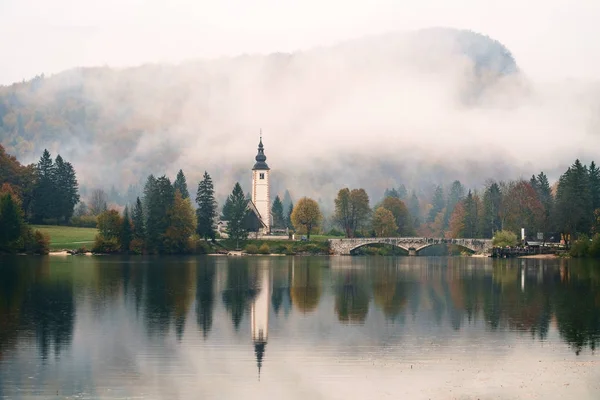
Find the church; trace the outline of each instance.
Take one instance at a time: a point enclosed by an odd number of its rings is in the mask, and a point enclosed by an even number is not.
[[[265,235],[270,233],[272,219],[270,207],[270,185],[269,177],[270,169],[266,162],[266,157],[264,153],[264,147],[262,141],[262,134],[261,134],[258,148],[258,152],[255,158],[255,163],[252,169],[252,181],[251,198],[248,205],[250,213],[248,224],[249,230]]]

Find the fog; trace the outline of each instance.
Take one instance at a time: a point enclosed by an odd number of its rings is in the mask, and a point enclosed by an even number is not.
[[[294,197],[313,196],[329,204],[341,186],[365,187],[376,201],[386,188],[402,184],[420,191],[458,179],[469,187],[480,188],[487,179],[512,179],[546,171],[553,181],[577,156],[587,162],[597,156],[600,96],[596,82],[569,80],[539,81],[528,74],[501,44],[484,36],[443,29],[413,32],[396,32],[350,40],[337,45],[290,53],[259,54],[190,61],[179,64],[150,64],[132,68],[80,68],[48,77],[30,101],[40,108],[52,103],[59,95],[72,94],[86,105],[86,123],[71,128],[69,133],[36,144],[37,148],[48,147],[74,163],[81,184],[91,187],[115,185],[122,189],[145,178],[150,173],[174,177],[178,169],[183,168],[192,192],[205,169],[213,176],[218,196],[226,196],[237,179],[247,191],[261,129],[268,163],[272,170],[273,197],[288,188]]]

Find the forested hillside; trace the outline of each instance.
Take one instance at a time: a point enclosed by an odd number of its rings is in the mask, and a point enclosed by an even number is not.
[[[264,128],[267,154],[275,163],[277,174],[274,183],[279,193],[287,186],[284,181],[304,174],[313,176],[312,161],[329,153],[352,155],[362,149],[344,141],[376,129],[401,137],[409,133],[398,126],[397,121],[385,121],[389,116],[363,116],[364,125],[351,132],[344,125],[351,124],[355,108],[370,108],[369,104],[393,106],[396,99],[402,108],[408,94],[395,92],[394,85],[410,81],[416,73],[426,72],[423,90],[431,90],[428,76],[435,76],[454,85],[450,93],[456,101],[467,105],[477,101],[486,87],[493,87],[503,76],[517,72],[516,63],[508,50],[497,41],[473,32],[444,29],[433,29],[409,34],[392,34],[351,41],[332,47],[290,54],[250,55],[214,60],[195,61],[178,65],[145,65],[133,68],[117,69],[106,67],[73,69],[50,77],[39,76],[31,80],[0,88],[0,142],[22,162],[33,162],[45,148],[63,155],[72,161],[84,183],[82,188],[114,185],[121,191],[149,172],[159,174],[175,172],[174,165],[186,168],[195,180],[204,169],[214,170],[217,177],[222,174],[243,183],[255,149],[259,129]],[[319,181],[327,182],[336,165],[329,165]],[[301,155],[294,149],[307,143],[314,148]],[[390,182],[380,182],[376,189],[381,190]],[[384,169],[385,165],[377,163],[373,169]],[[389,86],[389,94],[380,92]],[[466,74],[468,79],[454,79]],[[292,158],[299,161],[290,166]]]

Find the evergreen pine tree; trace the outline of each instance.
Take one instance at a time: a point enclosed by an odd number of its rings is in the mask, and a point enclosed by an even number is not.
[[[133,210],[132,216],[133,230],[133,237],[137,239],[145,240],[145,236],[144,219],[142,203],[139,197],[137,197]]]
[[[196,210],[197,220],[197,233],[206,240],[210,239],[214,239],[216,235],[214,226],[215,218],[217,214],[217,204],[214,195],[214,188],[212,180],[209,174],[205,171],[202,181],[199,182],[197,191],[196,202],[199,208]]]
[[[19,205],[9,192],[0,196],[0,250],[8,251],[12,251],[16,250],[15,242],[19,239],[24,224],[22,212]]]
[[[553,221],[552,221],[554,210],[554,200],[549,182],[547,176],[543,173],[545,172],[541,172],[536,178],[536,186],[534,186],[539,199],[542,204],[544,208],[544,219],[541,228],[544,233],[547,233],[551,231],[553,227]]]
[[[160,195],[158,189],[156,178],[151,174],[148,178],[144,188],[144,199],[143,203],[144,213],[146,240],[146,245],[149,251],[154,252],[158,246],[160,237],[162,233],[160,229],[160,220],[161,216],[160,203]]]
[[[464,237],[469,238],[475,238],[479,235],[477,233],[478,223],[478,215],[477,204],[475,199],[470,189],[467,195],[463,202],[464,206]]]
[[[413,191],[412,190],[412,194],[409,200],[408,207],[409,212],[411,216],[413,219],[413,227],[417,229],[420,225],[420,207],[418,198],[415,192]]]
[[[586,167],[577,159],[574,164],[560,177],[557,190],[556,203],[556,215],[560,230],[564,233],[575,235],[579,233],[588,234],[592,225],[593,219],[592,199],[590,191],[589,178],[589,173]]]
[[[37,165],[36,171],[37,173],[37,181],[34,189],[33,208],[33,214],[36,221],[41,222],[46,219],[55,218],[57,206],[57,194],[54,187],[54,183],[55,169],[53,161],[48,151],[44,150],[43,154]]]
[[[133,232],[132,223],[129,214],[128,208],[126,205],[124,212],[121,228],[120,235],[120,244],[122,252],[129,252],[130,244],[133,238]]]
[[[384,192],[384,198],[391,197],[400,199],[400,194],[395,188],[389,189],[386,188]]]
[[[54,184],[56,200],[56,218],[61,219],[65,222],[69,221],[73,214],[75,205],[79,202],[80,197],[78,193],[78,184],[74,169],[69,162],[65,162],[61,156],[57,155],[55,162],[54,175],[53,184]]]
[[[592,209],[595,210],[600,208],[600,169],[596,166],[595,162],[592,161],[589,167],[589,180],[590,192],[592,203]]]
[[[283,211],[283,205],[278,195],[277,195],[274,200],[272,205],[271,210],[273,217],[273,228],[285,228],[285,219]]]
[[[492,238],[496,232],[502,229],[500,214],[502,200],[502,196],[499,185],[495,182],[494,182],[489,185],[484,193],[483,200],[483,210],[482,235],[487,238]]]
[[[459,202],[464,199],[464,195],[465,189],[459,180],[455,180],[451,186],[447,199],[446,204],[446,208],[444,216],[443,225],[443,230],[447,229],[449,223],[450,217],[456,205]]]
[[[283,197],[282,204],[283,208],[285,211],[289,210],[290,205],[293,203],[291,195],[289,191],[289,190],[286,189]]]
[[[441,186],[437,186],[434,193],[431,204],[432,204],[432,208],[430,210],[428,215],[427,222],[431,223],[435,221],[436,216],[441,212],[444,207],[443,190]]]
[[[229,221],[231,218],[232,209],[232,205],[230,197],[227,197],[227,198],[223,207],[221,219],[225,221]]]
[[[231,205],[231,213],[227,228],[227,232],[230,239],[236,241],[236,246],[239,247],[239,241],[247,239],[248,233],[246,229],[245,230],[244,222],[248,213],[248,202],[239,183],[236,183],[228,199]]]
[[[186,199],[190,197],[185,176],[181,168],[177,174],[176,179],[173,185],[174,189],[174,191],[179,190],[181,194],[183,199]]]
[[[293,229],[293,224],[291,218],[292,213],[294,208],[294,206],[293,202],[290,202],[287,213],[286,218],[286,225],[288,229]]]

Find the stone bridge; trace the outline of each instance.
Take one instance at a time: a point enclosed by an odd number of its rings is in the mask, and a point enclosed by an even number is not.
[[[465,239],[427,238],[412,237],[408,238],[396,237],[391,238],[356,238],[334,239],[329,239],[330,248],[333,254],[338,255],[350,255],[351,251],[362,246],[373,244],[385,244],[395,246],[405,250],[413,257],[421,250],[434,245],[445,244],[450,244],[460,246],[479,254],[490,253],[492,248],[492,239]]]

